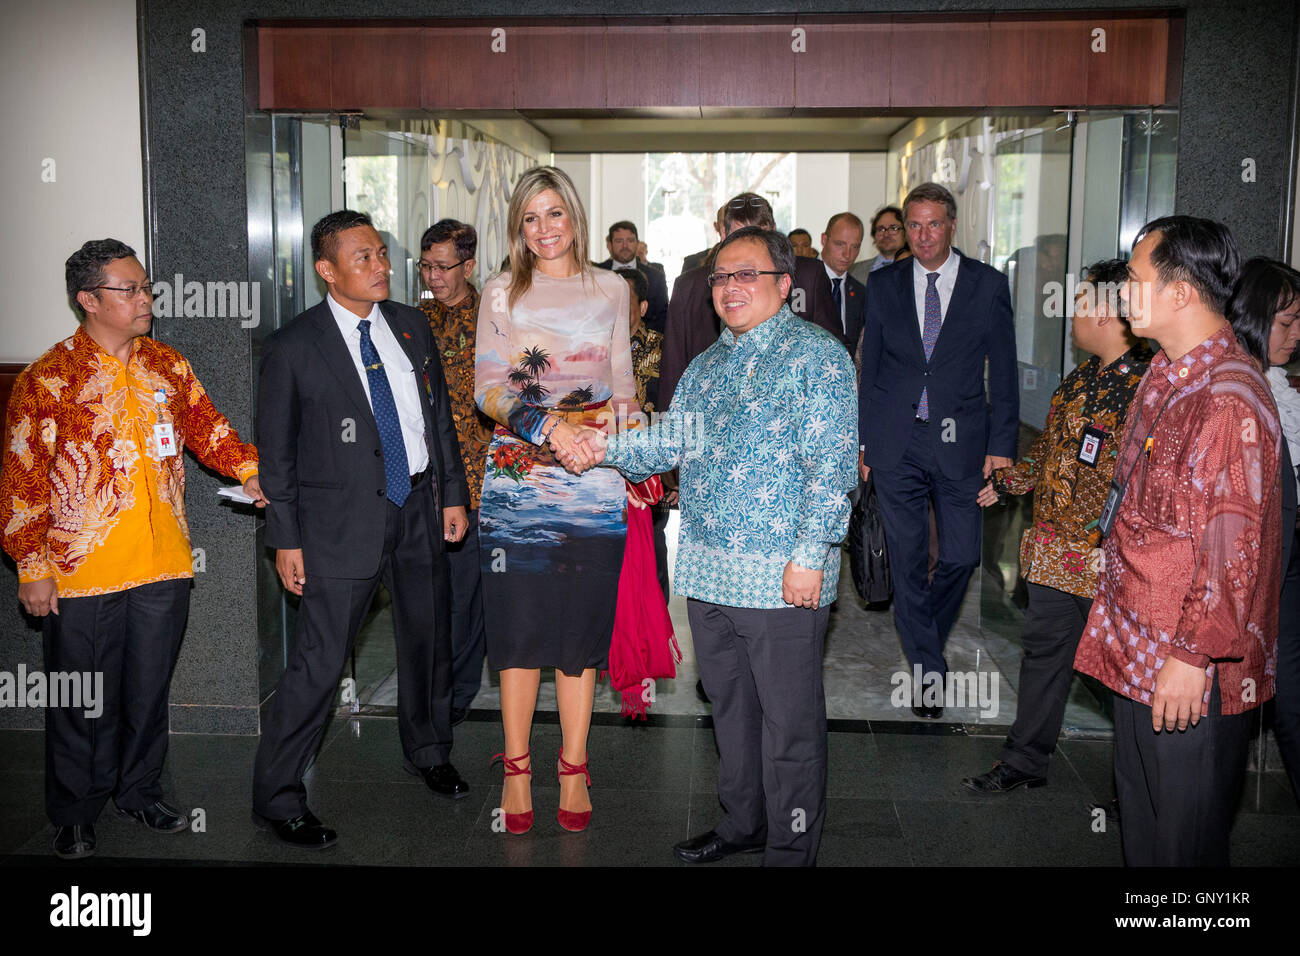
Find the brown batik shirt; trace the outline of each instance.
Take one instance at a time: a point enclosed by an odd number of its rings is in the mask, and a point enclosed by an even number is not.
[[[1021,575],[1031,582],[1092,600],[1097,591],[1100,553],[1099,519],[1115,468],[1120,434],[1130,404],[1153,356],[1148,346],[1143,341],[1103,369],[1096,355],[1074,369],[1054,392],[1045,426],[1026,456],[1010,467],[995,472],[995,490],[1016,495],[1034,492],[1032,522],[1023,534],[1020,553]],[[1078,457],[1089,426],[1104,434],[1095,466],[1087,464]]]
[[[480,296],[471,284],[467,296],[453,307],[446,307],[432,297],[421,300],[419,307],[428,318],[444,370],[461,455],[470,492],[472,509],[478,509],[483,482],[488,446],[492,437],[493,423],[478,407],[475,398],[475,360],[477,316]]]

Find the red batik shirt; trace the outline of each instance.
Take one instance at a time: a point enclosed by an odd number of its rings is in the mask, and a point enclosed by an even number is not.
[[[1217,675],[1224,714],[1236,714],[1258,706],[1273,695],[1278,625],[1280,563],[1279,423],[1267,383],[1226,324],[1210,338],[1172,363],[1163,350],[1153,359],[1128,414],[1115,475],[1128,486],[1104,546],[1098,592],[1076,655],[1075,668],[1129,698],[1150,706],[1157,672],[1170,655]],[[1209,681],[1201,713],[1208,712]]]
[[[210,401],[187,361],[173,348],[143,336],[134,339],[125,365],[80,329],[53,347],[19,375],[9,402],[0,483],[0,541],[16,562],[20,584],[54,578],[59,598],[102,595],[164,580],[193,577],[192,561],[185,510],[185,470],[180,448],[187,447],[208,467],[243,482],[258,472],[257,449],[244,443]],[[176,454],[159,456],[156,444],[155,425],[170,425]]]

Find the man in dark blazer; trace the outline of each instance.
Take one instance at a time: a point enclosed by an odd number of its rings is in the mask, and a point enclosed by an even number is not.
[[[684,257],[682,267],[679,274],[704,266],[716,246],[716,245]],[[718,235],[719,241],[726,236],[724,221],[726,210],[726,203],[718,209],[713,227]]]
[[[610,226],[607,236],[607,247],[612,257],[596,264],[600,268],[617,271],[627,269],[639,270],[646,278],[648,286],[646,302],[648,307],[644,319],[645,325],[659,333],[663,333],[667,315],[669,299],[664,271],[661,264],[642,261],[637,254],[640,244],[635,224],[629,221],[619,221]]]
[[[721,331],[712,293],[706,279],[712,266],[707,260],[704,265],[684,273],[677,278],[670,301],[660,364],[659,397],[660,409],[668,409],[678,381],[691,360],[715,342]],[[832,296],[831,285],[820,260],[797,257],[794,281],[789,298],[789,305],[795,314],[824,328],[843,342],[843,329]],[[770,204],[766,199],[753,193],[741,193],[725,205],[723,224],[726,236],[745,225],[770,230],[776,227]]]
[[[385,246],[365,214],[345,210],[327,215],[311,231],[314,266],[329,290],[325,301],[301,314],[267,340],[259,374],[257,425],[264,494],[268,497],[266,543],[276,550],[276,567],[285,589],[300,596],[294,647],[267,711],[254,769],[254,819],[290,845],[314,849],[333,845],[338,837],[308,810],[303,776],[318,747],[349,651],[381,580],[391,596],[398,666],[400,735],[407,771],[421,775],[434,792],[458,798],[469,790],[450,763],[452,702],[449,574],[443,541],[459,541],[466,531],[468,494],[443,373],[427,320],[417,310],[388,300],[390,267]]]
[[[925,693],[913,699],[913,712],[925,718],[940,718],[943,708],[932,688],[943,687],[945,642],[959,611],[970,573],[979,564],[981,527],[977,493],[994,468],[1010,466],[1016,451],[1019,419],[1015,335],[1007,279],[1000,273],[951,249],[956,220],[956,203],[947,188],[930,182],[911,190],[902,209],[913,258],[886,267],[873,275],[863,334],[859,400],[863,478],[874,475],[890,553],[897,630],[910,664],[921,666]],[[930,501],[935,509],[939,540],[939,560],[931,583],[927,585]]]
[[[862,221],[852,212],[842,212],[831,217],[821,238],[821,258],[831,286],[834,308],[840,327],[832,330],[851,353],[856,352],[863,326],[866,301],[864,284],[849,273],[862,247],[864,230]]]

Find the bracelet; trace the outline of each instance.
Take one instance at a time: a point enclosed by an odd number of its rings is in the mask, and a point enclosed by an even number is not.
[[[543,440],[543,444],[548,443],[551,435],[561,422],[561,419],[555,418],[549,430],[545,430],[542,435]]]

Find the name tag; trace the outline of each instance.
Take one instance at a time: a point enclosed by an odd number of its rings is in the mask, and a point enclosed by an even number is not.
[[[156,455],[160,458],[175,456],[178,452],[175,439],[173,423],[158,423],[153,426]]]
[[[1100,456],[1103,443],[1106,436],[1104,431],[1090,425],[1084,429],[1080,448],[1077,457],[1079,461],[1090,466],[1095,467]]]
[[[1107,536],[1113,526],[1116,515],[1125,493],[1125,488],[1113,480],[1102,510],[1098,525],[1099,532],[1103,538]]]

